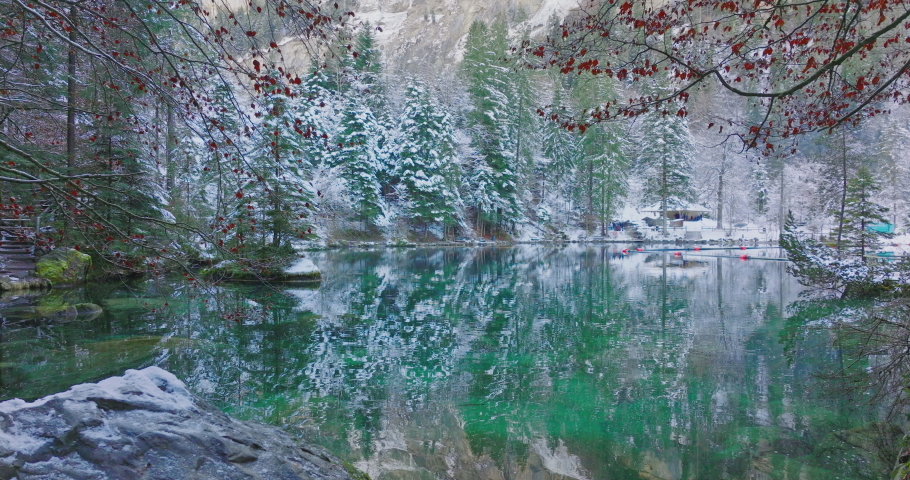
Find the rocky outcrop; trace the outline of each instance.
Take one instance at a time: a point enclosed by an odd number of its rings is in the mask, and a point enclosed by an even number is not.
[[[269,282],[306,283],[317,282],[321,280],[321,273],[317,266],[308,258],[298,258],[285,267],[254,265],[232,260],[225,260],[201,271],[203,277],[217,281],[250,282]]]
[[[305,258],[300,258],[282,271],[283,280],[289,282],[298,282],[317,281],[321,279],[321,272],[311,259]]]
[[[37,261],[35,273],[38,277],[49,280],[54,286],[78,284],[83,282],[88,269],[91,265],[91,257],[74,249],[57,249],[48,254],[41,257]]]
[[[121,377],[112,377],[97,383],[77,385],[65,392],[45,397],[30,403],[17,399],[0,403],[0,479],[84,480],[117,479],[275,479],[361,480],[368,477],[350,467],[346,468],[335,458],[319,447],[299,443],[278,428],[233,419],[189,393],[182,382],[157,366],[140,370],[129,370]]]

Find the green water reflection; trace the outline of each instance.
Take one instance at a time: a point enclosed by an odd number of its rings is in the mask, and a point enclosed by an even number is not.
[[[834,393],[817,378],[836,369],[841,359],[830,330],[805,328],[789,317],[787,308],[800,290],[781,262],[700,256],[682,260],[669,253],[636,253],[625,257],[615,247],[530,247],[505,249],[401,249],[313,254],[326,279],[317,289],[275,289],[245,286],[203,291],[179,281],[152,280],[133,285],[110,285],[72,294],[105,307],[100,317],[62,322],[29,318],[9,299],[0,336],[0,398],[33,398],[140,366],[159,364],[187,382],[190,389],[239,417],[273,423],[322,444],[378,479],[525,479],[718,478],[843,479],[884,477],[891,465],[896,428],[880,421],[881,411],[846,393]]]

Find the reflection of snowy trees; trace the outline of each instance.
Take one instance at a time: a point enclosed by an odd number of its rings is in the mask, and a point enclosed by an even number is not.
[[[193,346],[168,352],[167,365],[196,390],[239,416],[265,419],[303,432],[351,459],[385,465],[403,454],[441,458],[452,453],[464,467],[486,458],[496,469],[521,469],[528,455],[571,463],[573,472],[604,479],[621,463],[628,468],[644,455],[672,470],[696,476],[727,470],[741,477],[751,467],[735,452],[721,452],[711,447],[734,438],[751,447],[780,437],[801,442],[801,430],[817,428],[817,411],[827,405],[806,398],[818,360],[805,354],[794,366],[787,365],[777,331],[785,318],[783,307],[795,297],[795,288],[782,263],[706,258],[681,265],[670,252],[623,256],[609,248],[576,246],[558,249],[537,246],[507,249],[401,249],[313,254],[326,279],[318,290],[289,290],[282,296],[268,289],[228,289],[201,302],[184,297],[170,301],[181,314],[165,316],[169,331],[199,339]]]

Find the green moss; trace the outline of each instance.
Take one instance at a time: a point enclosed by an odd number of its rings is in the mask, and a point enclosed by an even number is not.
[[[361,471],[354,466],[350,463],[342,460],[342,466],[345,470],[350,476],[354,480],[371,480],[371,478],[365,473]]]
[[[72,249],[58,249],[40,258],[37,263],[35,272],[38,277],[46,279],[52,283],[57,285],[62,284],[73,284],[83,282],[87,270],[91,265],[91,256]]]
[[[101,307],[95,304],[89,303],[79,303],[71,305],[69,304],[49,306],[35,306],[35,313],[37,317],[58,317],[62,319],[76,319],[74,318],[90,319],[95,317],[103,311]]]

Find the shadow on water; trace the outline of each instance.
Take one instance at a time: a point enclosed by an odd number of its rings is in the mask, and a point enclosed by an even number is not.
[[[821,378],[837,370],[842,360],[834,329],[807,328],[812,322],[786,309],[798,296],[800,286],[786,274],[784,262],[743,262],[736,258],[678,258],[671,253],[622,255],[621,247],[577,246],[562,248],[529,246],[513,248],[340,251],[312,254],[325,276],[318,289],[292,288],[279,291],[253,286],[198,290],[179,281],[150,280],[130,285],[94,287],[78,300],[99,303],[105,310],[92,319],[4,322],[0,328],[0,396],[33,398],[128,369],[157,363],[184,379],[193,391],[239,417],[271,422],[326,446],[376,478],[550,479],[653,478],[881,478],[890,468],[886,448],[900,430],[884,413],[853,393],[827,389]],[[7,318],[13,318],[15,309],[41,298],[6,307]]]

